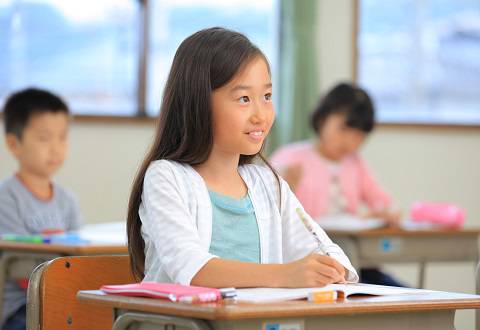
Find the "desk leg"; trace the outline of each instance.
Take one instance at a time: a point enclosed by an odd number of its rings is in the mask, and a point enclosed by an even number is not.
[[[475,275],[476,281],[476,294],[479,295],[480,295],[480,262],[478,262]],[[476,328],[478,330],[480,330],[480,309],[476,309],[475,311],[475,315],[476,321],[475,320]]]
[[[420,289],[424,289],[425,283],[426,264],[425,260],[421,260],[419,263],[419,271],[418,284],[418,288]]]
[[[114,322],[112,330],[157,330],[161,327],[166,330],[213,330],[205,321],[198,319],[186,318],[171,316],[156,314],[132,312],[127,312],[123,313],[115,310],[114,314],[120,314]]]
[[[6,278],[8,258],[8,253],[7,255],[4,251],[1,255],[0,260],[0,320],[4,319],[3,318],[3,311],[4,297],[4,293]]]

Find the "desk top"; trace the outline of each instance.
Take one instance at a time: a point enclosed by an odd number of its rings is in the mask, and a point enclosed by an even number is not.
[[[73,245],[30,243],[7,241],[0,240],[0,251],[32,252],[43,253],[58,253],[64,255],[85,255],[108,254],[127,254],[128,252],[127,246],[119,244],[117,245],[91,244]]]
[[[252,303],[229,301],[199,304],[176,303],[160,299],[154,299],[105,294],[101,291],[79,291],[76,299],[82,302],[100,305],[112,308],[118,308],[178,316],[208,319],[240,319],[278,317],[298,317],[328,315],[336,315],[358,313],[375,313],[415,311],[469,309],[480,308],[480,296],[465,294],[436,291],[429,291],[423,294],[387,296],[359,296],[327,303],[311,303],[305,300],[287,301],[272,303]]]
[[[368,237],[394,236],[411,237],[440,237],[444,236],[449,237],[454,237],[480,236],[480,228],[450,229],[439,229],[417,230],[407,230],[399,228],[387,227],[384,228],[375,229],[360,231],[327,231],[328,235],[337,236],[345,236]]]

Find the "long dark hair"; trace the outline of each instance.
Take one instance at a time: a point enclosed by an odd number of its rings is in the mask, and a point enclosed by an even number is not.
[[[311,116],[311,125],[316,134],[320,131],[324,123],[329,116],[333,114],[345,114],[345,123],[347,127],[354,128],[366,133],[370,133],[373,129],[375,125],[374,108],[373,102],[365,90],[355,85],[348,83],[340,83],[334,87],[322,98]]]
[[[127,225],[128,247],[132,272],[138,280],[143,279],[145,256],[144,251],[145,243],[141,234],[141,223],[138,212],[141,202],[141,198],[145,173],[152,161],[163,159],[172,160],[192,165],[197,165],[205,162],[208,158],[212,149],[213,141],[213,125],[210,99],[212,91],[223,86],[231,80],[240,69],[259,56],[264,59],[268,67],[268,62],[263,53],[242,34],[226,29],[216,27],[199,31],[185,39],[178,48],[165,86],[155,138],[152,146],[139,169],[134,180],[128,206]],[[273,170],[261,153],[263,146],[260,152],[254,155],[240,155],[239,165],[251,163],[257,155]]]

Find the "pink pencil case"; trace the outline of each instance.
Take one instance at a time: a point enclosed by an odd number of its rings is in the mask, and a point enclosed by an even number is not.
[[[215,301],[221,299],[222,297],[220,289],[194,286],[186,286],[178,284],[151,282],[139,282],[141,283],[136,283],[120,285],[104,285],[99,289],[110,294],[116,294],[128,296],[133,296],[168,299],[175,302],[178,301],[184,301],[185,297],[189,302],[193,297],[197,300],[201,302]]]
[[[412,204],[410,211],[410,220],[417,222],[428,222],[447,227],[452,227],[457,228],[462,226],[464,222],[465,218],[465,214],[463,210],[457,206],[449,203],[416,202]]]

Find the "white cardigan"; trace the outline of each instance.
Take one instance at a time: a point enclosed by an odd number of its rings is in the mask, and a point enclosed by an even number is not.
[[[167,160],[159,160],[151,163],[145,175],[142,197],[139,213],[142,224],[141,232],[145,243],[145,281],[171,282],[189,285],[195,275],[214,255],[209,253],[212,225],[212,207],[206,184],[200,175],[189,165]],[[302,258],[315,250],[317,244],[298,216],[295,209],[302,206],[285,181],[281,178],[281,213],[280,210],[278,184],[276,178],[270,169],[257,165],[244,165],[239,167],[239,172],[247,186],[249,196],[253,205],[258,225],[261,253],[260,257],[261,263],[288,263]],[[308,216],[328,253],[349,270],[347,280],[358,281],[358,275],[345,254],[339,246],[333,243],[323,230]]]

